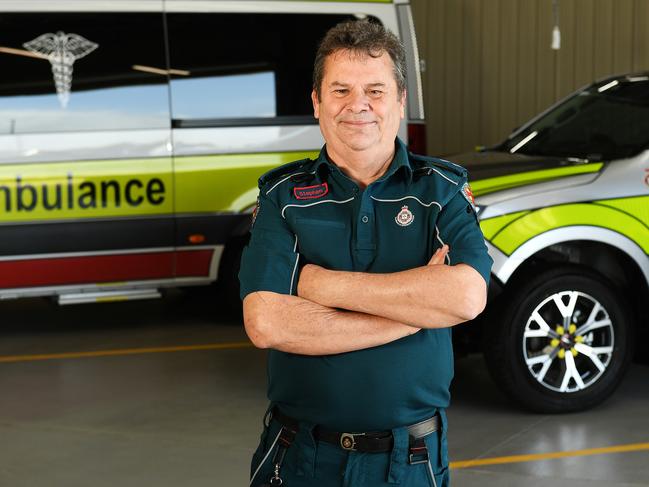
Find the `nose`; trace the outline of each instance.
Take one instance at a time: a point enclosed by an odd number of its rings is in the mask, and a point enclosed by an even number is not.
[[[347,107],[348,110],[353,113],[360,113],[369,110],[370,108],[369,98],[363,89],[356,89],[351,92]]]

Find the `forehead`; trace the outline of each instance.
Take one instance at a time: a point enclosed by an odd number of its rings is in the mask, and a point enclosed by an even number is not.
[[[349,50],[338,50],[326,57],[324,65],[324,80],[325,84],[330,84],[335,82],[346,83],[366,82],[370,83],[379,82],[388,83],[392,82],[396,84],[394,77],[394,65],[392,60],[387,52],[383,51],[380,56],[374,57],[362,52],[358,52]]]

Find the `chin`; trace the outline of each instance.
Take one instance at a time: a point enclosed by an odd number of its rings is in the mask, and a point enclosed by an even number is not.
[[[381,140],[375,137],[359,136],[351,136],[344,139],[347,146],[352,149],[356,151],[361,151],[370,149],[377,146]]]
[[[347,146],[351,149],[355,151],[363,151],[368,150],[376,146],[376,143],[357,142],[349,141],[351,142],[347,142]]]

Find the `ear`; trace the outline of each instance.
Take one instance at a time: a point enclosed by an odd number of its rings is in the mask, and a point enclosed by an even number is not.
[[[311,98],[313,106],[314,113],[314,117],[319,120],[319,102],[317,94],[315,90],[316,89],[313,89],[311,94]]]
[[[400,118],[403,119],[405,118],[405,109],[407,92],[405,88],[404,89],[399,103],[400,105]]]

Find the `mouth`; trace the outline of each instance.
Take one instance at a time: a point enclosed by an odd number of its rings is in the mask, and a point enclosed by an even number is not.
[[[363,127],[372,125],[376,123],[375,121],[348,121],[344,120],[339,123],[352,127]]]

